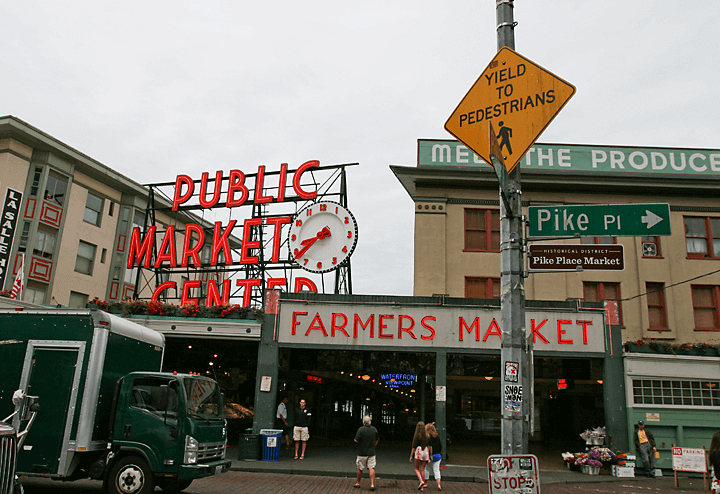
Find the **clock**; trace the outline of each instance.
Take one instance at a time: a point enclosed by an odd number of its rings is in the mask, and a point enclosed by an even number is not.
[[[349,259],[355,248],[358,234],[357,225],[354,217],[350,211],[338,203],[331,201],[319,201],[308,206],[297,213],[290,227],[288,241],[290,256],[299,266],[308,271],[316,273],[328,272],[336,269]]]

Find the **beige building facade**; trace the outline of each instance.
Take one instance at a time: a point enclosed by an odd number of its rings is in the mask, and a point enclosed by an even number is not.
[[[137,268],[127,268],[129,241],[133,227],[144,227],[149,194],[148,189],[101,163],[13,116],[0,117],[0,194],[5,209],[18,207],[14,225],[5,220],[0,258],[1,277],[0,290],[10,290],[23,255],[25,260],[25,286],[22,299],[32,303],[82,307],[95,297],[111,302],[134,298],[136,294]],[[184,241],[184,225],[191,221],[211,228],[210,224],[192,215],[172,216],[158,211],[155,223],[157,227],[156,246],[160,246],[162,234],[168,225],[174,225],[179,243]],[[202,277],[201,271],[188,271],[185,275],[159,272],[150,278],[144,269],[137,296],[148,299],[159,282],[170,280],[179,282]],[[180,296],[170,289],[166,294]],[[12,198],[22,197],[18,204]]]
[[[624,270],[594,270],[551,272],[530,272],[525,280],[525,299],[559,301],[574,300],[595,302],[607,299],[619,300],[624,341],[660,338],[674,344],[701,342],[720,344],[720,151],[714,150],[536,144],[521,162],[523,213],[527,219],[529,206],[611,204],[615,205],[665,203],[670,207],[671,235],[618,236],[530,239],[530,244],[620,244],[624,251]],[[414,296],[448,295],[452,297],[497,298],[500,293],[500,250],[498,181],[493,170],[457,141],[419,140],[417,167],[392,166],[392,170],[413,200],[415,209],[414,254]]]

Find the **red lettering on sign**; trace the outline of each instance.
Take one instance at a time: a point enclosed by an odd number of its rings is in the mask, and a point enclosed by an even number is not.
[[[179,205],[185,202],[191,198],[194,191],[194,185],[193,181],[189,176],[185,175],[178,175],[176,178],[176,182],[174,192],[172,211],[177,211]],[[181,193],[183,185],[187,186],[188,190],[184,193],[185,194]]]
[[[183,252],[181,256],[181,266],[185,268],[188,264],[188,258],[191,256],[194,266],[199,267],[201,264],[198,253],[199,253],[203,246],[205,238],[204,231],[198,224],[191,223],[186,225],[184,242],[183,247]],[[190,247],[193,231],[197,236],[198,242],[194,247]]]
[[[230,170],[228,195],[226,203],[226,207],[232,207],[241,206],[249,198],[249,189],[244,185],[245,177],[243,172],[239,170]],[[242,192],[240,198],[236,199],[234,197],[236,191]]]
[[[261,286],[263,280],[259,279],[236,279],[236,286],[240,286],[244,287],[243,298],[243,307],[247,307],[250,303],[252,291],[252,286]]]
[[[305,336],[308,336],[311,330],[316,330],[318,329],[322,331],[324,337],[328,336],[321,318],[318,312],[306,331]]]
[[[430,320],[431,321],[436,321],[436,317],[432,316],[426,316],[421,320],[421,324],[423,328],[427,329],[431,332],[430,336],[421,335],[421,339],[425,340],[429,340],[433,339],[436,335],[436,331],[434,327],[430,326],[426,321]]]
[[[142,242],[140,240],[140,231],[138,227],[134,227],[132,231],[128,256],[127,269],[132,269],[136,264],[135,262],[137,258],[138,264],[144,259],[143,267],[149,268],[152,255],[152,247],[154,243],[155,231],[155,226],[150,226],[146,235]]]
[[[488,337],[491,335],[495,335],[502,339],[502,336],[500,328],[495,318],[493,318],[493,319],[485,334],[483,338],[483,342],[487,341]]]
[[[562,335],[566,333],[566,331],[562,329],[562,326],[566,324],[571,324],[572,322],[573,321],[565,320],[558,320],[557,323],[558,343],[563,344],[573,344],[573,340],[564,340]]]
[[[345,331],[345,327],[346,327],[348,323],[348,319],[346,315],[342,313],[333,313],[331,320],[331,337],[335,337],[336,330],[342,332],[347,338],[350,335]],[[337,325],[336,318],[340,317],[343,321],[341,325]]]
[[[588,343],[588,336],[587,327],[588,325],[592,325],[592,321],[577,321],[577,325],[582,325],[583,339],[583,344],[587,345]]]
[[[158,250],[158,254],[155,261],[154,266],[156,268],[160,266],[163,261],[168,261],[173,268],[177,264],[176,255],[176,251],[174,237],[174,225],[168,225],[165,232],[161,245]]]
[[[265,165],[259,165],[255,183],[254,202],[258,204],[267,203],[272,202],[273,196],[263,196],[263,188],[265,169]]]
[[[305,288],[313,292],[317,293],[317,287],[313,281],[307,278],[301,277],[297,277],[295,283],[294,292],[297,293],[301,292]]]
[[[231,234],[237,220],[231,220],[224,232],[220,234],[222,226],[222,222],[215,222],[214,228],[213,239],[210,262],[212,266],[216,266],[219,252],[222,250],[224,255],[225,263],[229,265],[233,263],[232,258],[231,251],[229,246],[228,237]],[[249,260],[256,259],[250,263],[256,263],[258,258],[246,258]],[[245,238],[247,238],[247,233],[245,233],[243,240],[243,247],[245,244]],[[244,250],[241,252],[244,254]]]
[[[300,323],[301,322],[297,321],[297,316],[305,316],[309,313],[305,312],[294,311],[292,315],[292,325],[291,334],[294,335],[296,334],[296,328]]]
[[[307,192],[304,191],[301,186],[301,178],[303,173],[310,168],[319,167],[319,160],[310,160],[301,165],[296,171],[293,177],[293,187],[297,195],[302,199],[314,199],[317,195],[317,191]]]
[[[200,280],[188,280],[183,283],[182,291],[181,306],[189,303],[192,304],[198,305],[198,298],[189,298],[189,292],[191,288],[199,288],[203,282]]]
[[[402,339],[402,333],[407,332],[413,339],[417,339],[417,338],[412,331],[415,325],[415,321],[411,316],[407,315],[400,315],[398,322],[398,339]],[[403,325],[403,320],[409,320],[409,327],[404,329]]]
[[[166,281],[158,286],[153,293],[151,300],[154,301],[158,301],[160,294],[165,290],[170,288],[175,289],[177,288],[177,283],[174,281]]]
[[[472,333],[473,329],[475,330],[475,340],[480,342],[479,329],[479,318],[475,318],[471,326],[468,327],[463,317],[460,317],[459,322],[459,341],[463,341],[463,335],[465,331]]]
[[[207,290],[206,307],[225,305],[229,304],[230,288],[231,279],[223,280],[223,293],[221,298],[215,279],[208,280]]]
[[[207,193],[208,177],[209,176],[208,172],[203,172],[201,178],[201,184],[199,198],[200,205],[204,208],[210,208],[216,205],[220,198],[222,179],[222,170],[218,170],[215,175],[213,197],[209,202],[206,198]]]
[[[282,225],[291,223],[292,219],[288,216],[280,216],[266,219],[266,224],[274,226],[273,237],[272,262],[279,262],[279,254],[281,242],[281,233]]]
[[[531,318],[531,330],[533,337],[533,343],[536,343],[536,336],[540,338],[544,343],[550,343],[539,331],[545,324],[549,320],[544,319],[540,324],[536,326],[536,320]]]
[[[358,337],[358,327],[360,327],[364,330],[368,328],[368,324],[370,328],[370,338],[374,338],[374,315],[370,315],[364,324],[357,313],[354,316],[353,333],[353,337],[356,338]]]
[[[391,334],[384,334],[382,330],[387,328],[387,324],[383,321],[386,319],[394,319],[394,315],[378,315],[378,338],[387,338],[391,339],[395,337]]]
[[[278,193],[277,202],[284,202],[285,198],[285,191],[287,178],[287,174],[288,164],[283,162],[280,167],[279,183],[278,188]]]
[[[259,259],[258,256],[248,256],[247,253],[249,249],[256,249],[260,247],[260,240],[252,241],[250,240],[251,236],[251,226],[259,226],[262,222],[262,218],[253,218],[245,219],[243,229],[243,236],[241,248],[241,264],[257,264]]]

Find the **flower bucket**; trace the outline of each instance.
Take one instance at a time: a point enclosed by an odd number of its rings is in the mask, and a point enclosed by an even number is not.
[[[604,443],[604,436],[596,436],[591,438],[592,444],[593,445],[603,445]]]
[[[601,466],[594,466],[586,465],[586,471],[585,473],[589,475],[599,475],[600,470]]]
[[[581,464],[580,467],[581,473],[586,474],[587,474],[587,465]]]

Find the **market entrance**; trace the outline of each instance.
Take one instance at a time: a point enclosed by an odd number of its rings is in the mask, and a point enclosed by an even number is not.
[[[280,367],[278,387],[278,399],[288,396],[290,408],[295,408],[301,399],[305,399],[312,414],[311,427],[315,436],[333,439],[352,440],[363,416],[369,415],[383,437],[390,439],[406,439],[412,436],[415,426],[419,420],[434,422],[435,407],[434,392],[435,353],[425,353],[284,348],[280,352]]]
[[[529,443],[541,444],[548,450],[573,451],[581,447],[584,442],[580,436],[585,430],[605,426],[605,414],[603,400],[603,358],[544,357],[536,355],[534,361],[534,434],[529,437]],[[448,388],[447,422],[449,436],[455,444],[499,441],[501,430],[501,402],[500,355],[450,354],[448,358],[447,380]]]

